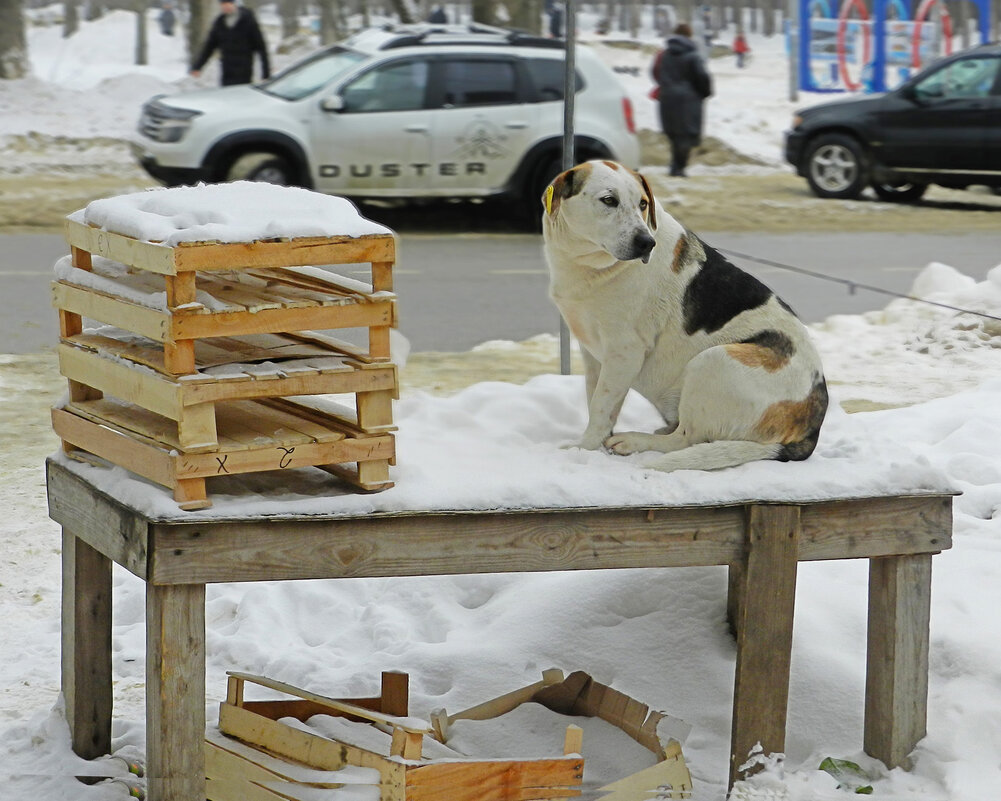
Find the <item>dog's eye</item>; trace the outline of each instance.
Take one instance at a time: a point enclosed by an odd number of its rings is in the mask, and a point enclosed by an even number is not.
[[[618,207],[618,198],[614,196],[606,196],[601,198],[601,202],[607,206],[612,207]]]
[[[648,201],[645,199],[641,199],[639,205],[640,212],[641,211],[645,211],[648,207]]]

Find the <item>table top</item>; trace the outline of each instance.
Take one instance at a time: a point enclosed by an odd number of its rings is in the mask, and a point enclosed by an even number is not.
[[[354,516],[320,515],[153,519],[124,504],[89,480],[95,470],[52,457],[47,463],[50,516],[70,532],[143,579],[156,584],[182,584],[238,581],[544,571],[557,570],[731,565],[743,559],[754,519],[766,517],[772,504],[754,502],[707,505],[588,507],[512,510],[450,510],[367,513]],[[857,558],[937,552],[951,547],[951,494],[928,492],[924,494],[810,501],[797,506],[798,560]]]

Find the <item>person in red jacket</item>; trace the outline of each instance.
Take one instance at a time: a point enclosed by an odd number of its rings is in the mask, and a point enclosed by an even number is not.
[[[750,48],[743,33],[744,32],[738,31],[733,46],[733,51],[736,55],[736,64],[738,68],[743,68],[745,61],[745,56],[750,52]]]
[[[253,61],[255,52],[260,55],[262,79],[270,78],[270,68],[265,40],[253,12],[247,8],[237,6],[235,0],[220,0],[220,13],[214,21],[200,54],[192,64],[191,76],[198,77],[202,68],[217,49],[220,53],[221,67],[221,82],[223,86],[251,83],[253,78]]]

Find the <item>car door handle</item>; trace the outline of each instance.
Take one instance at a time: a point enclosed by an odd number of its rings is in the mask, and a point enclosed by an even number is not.
[[[430,130],[427,125],[410,125],[405,127],[405,132],[418,133],[426,133]]]
[[[529,127],[529,122],[510,122],[505,124],[505,127],[511,129],[524,129]]]

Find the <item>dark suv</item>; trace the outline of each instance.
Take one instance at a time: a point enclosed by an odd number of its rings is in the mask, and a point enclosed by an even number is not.
[[[972,185],[987,185],[1001,192],[1001,45],[982,45],[939,60],[891,92],[882,95],[836,101],[801,110],[795,115],[792,130],[786,132],[785,157],[808,182],[814,194],[824,198],[856,198],[869,185],[881,199],[902,202],[918,200],[930,184],[964,189]]]

